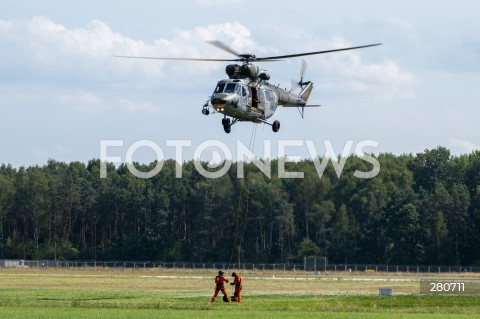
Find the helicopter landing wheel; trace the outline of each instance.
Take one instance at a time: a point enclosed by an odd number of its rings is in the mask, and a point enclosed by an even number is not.
[[[229,124],[227,125],[222,126],[224,127],[225,134],[226,132],[227,134],[231,132],[231,125]]]
[[[224,128],[224,130],[226,133],[230,133],[231,131],[231,127],[232,123],[230,119],[231,118],[224,117],[222,120],[222,124]]]
[[[273,132],[278,132],[280,128],[280,122],[277,120],[275,120],[272,125],[272,128]]]
[[[230,119],[225,117],[223,118],[222,119],[222,124],[223,126],[228,125],[232,124],[231,123]]]

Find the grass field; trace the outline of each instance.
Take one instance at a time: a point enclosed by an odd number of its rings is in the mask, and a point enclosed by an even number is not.
[[[94,269],[0,269],[0,317],[7,318],[199,318],[294,318],[480,318],[480,295],[431,295],[419,294],[420,279],[465,280],[480,280],[480,274],[438,274],[429,276],[420,274],[368,274],[364,273],[326,274],[315,275],[302,272],[243,272],[244,286],[242,303],[223,303],[220,296],[211,306],[209,302],[213,293],[215,270],[185,270],[136,269],[118,270],[98,268]],[[378,306],[378,288],[393,288],[392,307],[388,297],[383,297]]]

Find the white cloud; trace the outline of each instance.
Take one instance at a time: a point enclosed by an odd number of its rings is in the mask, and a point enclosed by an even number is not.
[[[379,63],[362,63],[358,56],[349,63],[339,68],[343,73],[348,75],[355,80],[351,81],[349,85],[354,91],[362,93],[365,92],[371,93],[380,98],[389,100],[399,98],[408,99],[412,99],[416,97],[414,89],[417,79],[414,75],[404,71],[395,63],[389,60]]]
[[[27,102],[36,99],[38,105],[50,104],[56,107],[84,112],[118,109],[128,112],[157,113],[161,110],[154,104],[160,100],[158,95],[153,98],[152,92],[171,88],[191,91],[206,86],[207,80],[213,82],[224,75],[223,69],[226,63],[202,63],[179,61],[159,61],[113,58],[114,55],[140,56],[234,58],[231,54],[209,45],[204,41],[221,40],[240,53],[250,52],[259,56],[304,52],[358,45],[364,43],[350,43],[342,37],[334,37],[322,41],[312,33],[270,46],[260,45],[253,40],[250,28],[238,22],[214,23],[189,29],[178,29],[168,38],[160,38],[149,42],[127,36],[115,31],[103,21],[93,20],[84,27],[68,28],[45,17],[38,16],[28,20],[0,20],[0,46],[10,49],[0,51],[0,80],[4,79],[13,86],[18,82],[34,83],[36,88],[23,94],[21,89],[16,90],[16,99]],[[377,55],[382,46],[366,49],[323,55],[319,57],[307,57],[310,66],[305,79],[320,83],[322,90],[343,94],[367,94],[380,99],[415,98],[416,77],[402,69],[398,64],[387,58],[379,62],[363,58]],[[287,82],[293,75],[285,72],[288,61],[258,66],[268,68],[274,82],[281,81]],[[140,95],[148,96],[143,101],[137,102]],[[42,89],[46,83],[51,83],[50,87]],[[209,89],[202,89],[206,96]],[[292,65],[298,61],[293,60]]]
[[[94,20],[84,27],[70,29],[45,17],[38,16],[28,20],[0,20],[0,46],[10,48],[0,52],[0,70],[4,69],[0,77],[24,81],[53,80],[62,80],[70,82],[87,81],[94,83],[98,81],[122,84],[135,78],[136,84],[147,80],[149,86],[159,83],[176,86],[170,80],[173,73],[178,81],[187,81],[192,85],[201,81],[196,75],[218,70],[224,67],[224,63],[203,63],[171,61],[148,61],[114,58],[113,55],[179,57],[206,57],[235,58],[231,55],[205,43],[208,40],[222,40],[239,53],[251,52],[257,55],[283,54],[314,50],[345,47],[353,44],[338,36],[326,41],[305,41],[300,45],[293,45],[297,50],[265,48],[252,41],[250,29],[238,22],[211,24],[188,30],[177,30],[171,39],[161,38],[149,43],[126,36],[114,31],[105,23],[99,20]],[[362,59],[362,50],[324,55],[325,59],[307,58],[314,61],[327,61],[327,63],[317,62],[310,74],[317,78],[325,78],[325,71],[346,76],[350,79],[346,85],[342,80],[342,88],[348,87],[355,93],[377,93],[383,98],[414,98],[415,76],[401,69],[399,65],[388,58],[381,62],[367,62]],[[364,50],[379,50],[378,47]],[[279,43],[280,48],[284,45]]]
[[[97,20],[92,21],[83,28],[68,28],[45,17],[37,16],[28,20],[0,20],[0,47],[9,49],[0,51],[0,79],[27,81],[52,80],[103,82],[124,82],[133,77],[150,81],[169,83],[172,73],[178,78],[189,78],[197,74],[219,69],[225,66],[221,63],[204,63],[152,60],[139,60],[115,58],[114,55],[161,57],[234,57],[205,43],[206,40],[223,40],[241,53],[256,46],[251,39],[249,29],[237,22],[218,24],[211,24],[189,30],[178,30],[171,39],[160,38],[151,42],[137,40],[114,31],[104,22]]]
[[[115,74],[132,72],[132,66],[128,64],[121,64],[112,56],[118,51],[139,52],[148,51],[148,47],[141,41],[137,41],[114,32],[103,22],[94,20],[83,28],[68,29],[63,25],[56,23],[45,17],[38,16],[28,20],[15,20],[3,21],[0,30],[0,46],[10,48],[0,52],[0,68],[9,71],[21,80],[44,78],[49,79],[68,78],[69,80],[81,78],[90,78],[92,82],[111,73]],[[150,68],[144,68],[144,72],[154,76],[160,74],[153,64]]]
[[[258,53],[258,47],[251,39],[251,33],[249,29],[245,26],[237,22],[232,23],[216,24],[210,24],[205,27],[196,27],[195,32],[204,40],[220,40],[224,42],[235,50],[239,53],[243,53],[247,50],[252,50],[254,47]]]
[[[401,68],[398,63],[384,57],[377,61],[371,62],[363,57],[373,55],[377,57],[381,55],[374,50],[382,50],[381,46],[368,48],[334,53],[323,55],[321,59],[309,59],[314,61],[313,65],[310,69],[315,68],[322,78],[327,78],[332,79],[328,89],[335,90],[345,90],[347,87],[351,93],[367,93],[380,99],[384,99],[388,100],[400,98],[405,99],[410,99],[415,98],[415,87],[418,82],[417,76]],[[316,46],[318,48],[332,49],[350,47],[369,43],[355,44],[350,43],[342,38],[336,37],[328,41],[323,41]],[[339,83],[335,84],[335,78],[341,75],[342,77]]]
[[[287,79],[292,76],[298,81],[300,66],[300,59],[305,59],[309,65],[304,78],[316,83],[331,94],[367,94],[379,100],[406,99],[412,99],[416,97],[416,90],[419,83],[419,77],[411,71],[404,68],[402,63],[396,60],[397,55],[392,53],[391,43],[380,46],[348,51],[337,52],[291,59],[287,61],[267,65],[267,68],[278,74],[278,69],[289,70],[289,74],[273,77],[273,81],[283,81],[286,86],[290,86]],[[384,38],[375,34],[363,35],[364,26],[360,22],[350,23],[356,27],[348,25],[345,30],[331,30],[330,34],[342,34],[337,36],[322,37],[314,32],[306,32],[297,26],[283,24],[275,27],[272,33],[285,35],[282,41],[275,43],[275,47],[269,47],[267,54],[272,55],[279,55],[318,51],[365,45],[382,42]],[[406,23],[400,20],[393,22],[403,28],[412,28]],[[376,21],[375,28],[381,29],[382,24]],[[389,21],[384,21],[383,25],[388,25]],[[354,29],[354,33],[350,32],[350,28]]]

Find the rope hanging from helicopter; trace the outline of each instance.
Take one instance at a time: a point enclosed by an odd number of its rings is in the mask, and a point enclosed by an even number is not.
[[[228,265],[227,270],[229,270],[232,263],[234,254],[236,249],[237,249],[237,255],[238,269],[241,269],[241,250],[243,242],[244,235],[246,230],[248,216],[249,204],[250,180],[250,176],[247,172],[247,169],[245,169],[246,181],[247,185],[246,196],[246,204],[244,220],[243,228],[240,234],[239,232],[240,212],[241,208],[243,191],[244,191],[244,183],[242,180],[239,196],[237,209],[236,216],[236,226],[235,231],[234,242],[230,258]],[[254,123],[251,137],[249,145],[249,150],[253,153],[254,146],[255,142],[257,123]],[[237,248],[237,241],[238,237],[240,237],[239,243]]]

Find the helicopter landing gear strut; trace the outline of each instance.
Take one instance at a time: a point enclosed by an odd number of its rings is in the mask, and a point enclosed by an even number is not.
[[[208,101],[207,99],[207,102],[203,105],[202,110],[202,114],[207,115],[211,114],[210,113]]]
[[[230,120],[230,118],[228,118],[225,116],[222,120],[222,124],[224,128],[225,133],[227,133],[227,134],[231,132],[231,126],[233,126],[237,121],[238,123],[238,119],[233,119],[233,121]]]
[[[273,132],[278,132],[280,128],[280,122],[277,120],[276,120],[272,123],[268,123],[267,121],[261,120],[259,121],[265,124],[270,125],[272,128]]]

